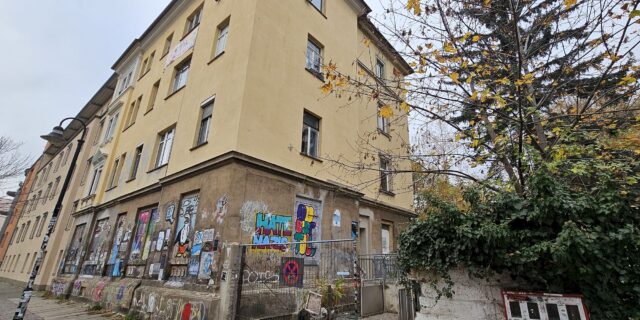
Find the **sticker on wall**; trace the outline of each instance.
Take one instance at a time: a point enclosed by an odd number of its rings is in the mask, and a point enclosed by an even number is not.
[[[205,229],[203,233],[203,239],[201,239],[205,242],[209,242],[214,240],[214,229]]]
[[[340,227],[341,225],[341,212],[337,209],[336,209],[333,214],[333,227]]]
[[[298,258],[284,257],[281,259],[280,274],[280,285],[282,286],[302,288],[304,281],[304,258]]]
[[[190,276],[194,276],[198,275],[198,273],[200,262],[198,258],[197,257],[193,257],[189,259],[188,268],[188,273]]]
[[[157,238],[156,245],[156,251],[160,251],[163,249],[164,245],[165,235],[165,231],[160,231]]]
[[[167,208],[165,214],[165,220],[171,223],[172,225],[174,222],[174,216],[175,206],[174,204],[170,204]]]
[[[211,278],[212,272],[212,268],[214,261],[214,253],[212,252],[203,252],[201,256],[200,265],[198,276],[198,279],[203,279],[207,280]]]
[[[193,246],[191,250],[191,255],[194,256],[200,255],[201,249],[202,251],[203,239],[203,232],[201,231],[196,231],[195,233]]]
[[[228,203],[228,199],[227,195],[225,195],[219,199],[216,204],[215,218],[217,223],[220,225],[224,223],[224,218],[227,212]]]

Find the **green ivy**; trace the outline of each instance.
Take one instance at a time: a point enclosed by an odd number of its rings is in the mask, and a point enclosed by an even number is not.
[[[426,194],[421,196],[430,204],[420,219],[415,220],[400,236],[399,264],[405,272],[420,271],[434,275],[430,283],[440,296],[453,297],[453,282],[449,274],[451,270],[462,267],[470,271],[471,275],[480,278],[503,273],[525,280],[530,286],[527,290],[560,293],[582,293],[593,319],[640,319],[640,216],[638,187],[630,189],[616,178],[598,170],[600,176],[593,175],[589,188],[577,187],[563,176],[546,171],[533,175],[528,182],[528,191],[521,195],[514,192],[485,193],[475,190],[466,191],[464,197],[469,206],[463,209]],[[437,279],[444,279],[444,285],[438,285]]]

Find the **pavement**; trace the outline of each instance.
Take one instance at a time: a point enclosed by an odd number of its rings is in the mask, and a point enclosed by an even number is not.
[[[29,304],[25,320],[49,320],[66,319],[64,320],[87,319],[91,320],[104,319],[123,319],[119,315],[97,311],[89,311],[89,306],[85,304],[74,302],[60,300],[53,298],[44,298],[41,292],[37,292],[32,297]],[[17,307],[22,288],[16,286],[5,282],[0,279],[0,320],[11,320]]]

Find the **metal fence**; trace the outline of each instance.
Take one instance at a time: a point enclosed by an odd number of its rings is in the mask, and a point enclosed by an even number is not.
[[[242,276],[239,280],[239,300],[238,319],[287,319],[291,318],[324,319],[353,318],[357,317],[360,280],[358,270],[355,240],[328,240],[264,245],[243,245]]]
[[[363,255],[359,256],[359,266],[361,270],[361,279],[364,281],[373,280],[390,281],[394,281],[398,279],[400,274],[397,265],[397,255],[393,254],[375,254],[373,255]]]

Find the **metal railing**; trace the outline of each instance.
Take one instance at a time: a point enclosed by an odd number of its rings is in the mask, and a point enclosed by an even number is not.
[[[399,277],[399,270],[397,266],[397,254],[374,254],[370,255],[359,255],[359,266],[361,270],[361,279],[364,281],[369,280],[396,281]]]

